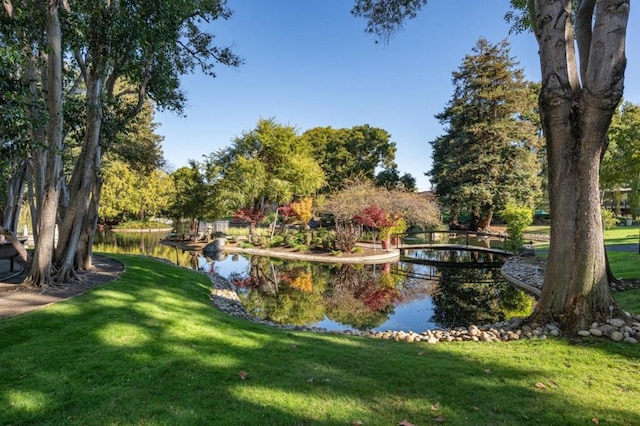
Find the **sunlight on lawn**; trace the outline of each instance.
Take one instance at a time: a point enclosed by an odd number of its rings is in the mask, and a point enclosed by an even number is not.
[[[5,394],[6,400],[12,408],[22,410],[26,412],[36,412],[41,410],[50,404],[49,398],[42,392],[17,390],[10,390]]]

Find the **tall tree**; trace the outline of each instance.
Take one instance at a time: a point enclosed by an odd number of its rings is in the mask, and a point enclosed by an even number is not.
[[[375,128],[365,124],[347,129],[334,129],[330,127],[320,127],[307,130],[301,137],[310,143],[313,148],[313,156],[318,162],[327,176],[327,184],[323,192],[328,192],[336,188],[342,187],[348,181],[355,178],[369,180],[374,180],[377,168],[391,169],[396,167],[395,162],[396,146],[388,132],[383,129]]]
[[[4,0],[3,7],[12,24],[1,28],[5,39],[18,44],[25,57],[23,75],[30,84],[31,100],[25,105],[32,125],[33,140],[46,149],[35,150],[33,175],[35,200],[32,204],[36,213],[36,246],[29,280],[39,286],[46,286],[54,282],[52,271],[56,272],[55,281],[64,281],[73,277],[74,269],[90,267],[91,240],[97,221],[97,205],[100,199],[101,183],[99,172],[103,149],[109,146],[115,135],[140,112],[146,98],[151,97],[160,107],[180,111],[186,98],[180,90],[179,75],[197,70],[214,77],[214,64],[237,66],[241,61],[228,49],[215,46],[212,35],[202,30],[202,25],[218,18],[226,19],[231,15],[225,0],[197,0],[185,2],[125,2],[109,0],[75,3],[70,8],[66,1],[49,0],[48,14],[37,2],[15,2]],[[84,96],[81,150],[75,162],[67,187],[69,197],[60,198],[61,180],[59,161],[65,147],[62,142],[63,73],[62,57],[69,61],[63,70],[71,72],[66,80],[71,82],[69,93],[75,97],[79,92]],[[61,219],[58,246],[53,252],[53,231],[58,215]],[[128,106],[120,100],[131,94],[135,94],[136,102]],[[37,108],[48,104],[46,121]],[[117,82],[126,80],[130,87],[120,90]],[[62,4],[66,6],[65,14],[57,13]],[[57,211],[58,200],[62,201],[64,208]],[[47,60],[38,63],[39,56]]]
[[[473,49],[473,55],[467,55],[459,69],[453,73],[454,94],[443,112],[436,116],[442,124],[447,125],[447,134],[432,141],[433,153],[433,170],[429,173],[443,204],[450,209],[450,226],[457,225],[457,210],[471,211],[471,230],[489,228],[494,211],[500,210],[510,202],[532,208],[541,195],[539,172],[540,168],[536,154],[537,134],[535,124],[527,119],[535,105],[529,95],[530,87],[524,78],[523,72],[509,53],[509,45],[506,41],[493,45],[482,37]]]
[[[194,161],[190,161],[189,166],[181,167],[172,174],[176,195],[170,207],[170,213],[174,219],[188,219],[193,222],[201,220],[211,213],[209,207],[212,201],[213,195],[209,193],[209,188],[198,164]]]
[[[599,199],[599,164],[607,143],[606,134],[616,107],[622,97],[625,66],[625,43],[630,0],[583,0],[576,3],[570,0],[511,0],[514,11],[506,17],[512,19],[516,29],[532,28],[539,45],[542,85],[539,101],[542,125],[547,143],[551,223],[551,240],[544,285],[532,319],[541,321],[558,320],[567,333],[587,327],[595,320],[603,320],[611,316],[610,307],[614,306],[607,275]],[[404,19],[412,17],[426,4],[426,0],[356,0],[353,14],[367,18],[369,31],[386,37],[401,26]]]
[[[232,146],[212,154],[207,159],[209,174],[217,176],[212,179],[221,203],[225,203],[229,211],[240,210],[244,216],[264,217],[266,209],[287,203],[293,199],[312,195],[324,185],[325,179],[323,171],[311,155],[311,144],[297,134],[295,128],[277,123],[274,119],[261,119],[253,130],[245,132],[234,140]]]
[[[408,173],[401,175],[396,166],[383,169],[375,175],[375,182],[376,186],[382,186],[388,189],[399,189],[409,191],[416,191],[417,189],[415,177]]]

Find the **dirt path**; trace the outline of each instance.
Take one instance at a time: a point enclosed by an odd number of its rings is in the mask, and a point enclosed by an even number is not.
[[[21,273],[6,279],[0,278],[0,319],[15,316],[83,293],[91,289],[105,284],[118,278],[125,267],[119,262],[106,256],[94,255],[93,260],[94,268],[90,271],[86,271],[78,273],[79,278],[62,288],[44,290],[30,288],[20,284],[26,276],[26,265],[20,264],[23,269]]]

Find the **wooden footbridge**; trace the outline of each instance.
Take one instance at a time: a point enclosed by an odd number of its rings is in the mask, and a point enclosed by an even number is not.
[[[470,250],[487,252],[508,255],[513,254],[507,248],[508,237],[503,234],[489,233],[469,231],[429,231],[417,234],[406,234],[400,237],[392,247],[399,249],[402,256],[407,250],[414,249],[432,249],[455,250]]]

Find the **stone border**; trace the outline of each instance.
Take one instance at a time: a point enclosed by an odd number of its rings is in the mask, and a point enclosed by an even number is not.
[[[462,327],[448,330],[427,330],[421,333],[417,333],[413,331],[393,331],[375,332],[371,330],[355,330],[335,331],[317,327],[286,325],[278,324],[272,321],[260,319],[247,312],[240,301],[235,286],[230,281],[215,273],[209,275],[212,282],[212,289],[211,298],[213,305],[226,314],[260,324],[280,329],[315,332],[328,334],[349,335],[383,339],[388,339],[410,343],[417,342],[426,342],[432,344],[443,342],[468,341],[497,342],[510,341],[524,339],[545,339],[549,336],[561,336],[562,333],[557,323],[523,325],[523,318],[518,318],[490,325]],[[579,336],[607,337],[614,341],[623,341],[629,343],[638,343],[637,336],[640,336],[640,318],[629,326],[623,319],[612,319],[601,325],[594,323],[589,330],[580,330]]]
[[[328,263],[342,264],[347,263],[374,264],[392,262],[398,261],[400,257],[400,251],[396,249],[380,249],[380,254],[356,256],[352,255],[345,256],[325,255],[317,255],[310,253],[289,252],[257,248],[250,248],[234,247],[227,245],[222,247],[221,251],[227,253],[243,253],[268,257]]]

